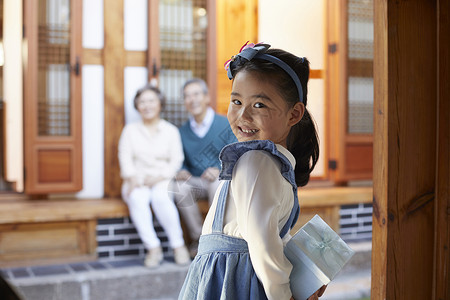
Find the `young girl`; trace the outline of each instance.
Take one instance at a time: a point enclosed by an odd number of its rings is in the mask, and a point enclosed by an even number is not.
[[[283,253],[284,246],[290,238],[289,230],[296,222],[299,212],[297,196],[297,186],[305,186],[319,156],[318,140],[314,123],[305,107],[307,102],[307,84],[309,76],[309,62],[304,58],[297,57],[283,50],[271,49],[265,44],[243,46],[240,52],[227,63],[229,79],[233,79],[231,98],[227,115],[231,127],[239,142],[225,146],[220,155],[222,166],[220,178],[224,181],[219,187],[203,227],[198,253],[191,265],[178,299],[264,299],[285,300],[292,299],[289,280],[292,265]],[[323,287],[308,299],[317,299],[322,293]]]

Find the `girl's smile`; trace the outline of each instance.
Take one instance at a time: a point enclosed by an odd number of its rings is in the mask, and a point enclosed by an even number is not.
[[[304,106],[299,103],[290,108],[273,85],[254,73],[246,71],[237,73],[234,79],[229,107],[227,116],[232,130],[239,142],[251,140],[270,140],[278,144],[285,146],[287,137],[292,126],[300,120],[303,113]]]
[[[240,128],[240,129],[244,134],[248,134],[250,135],[255,133],[258,132],[258,129],[248,129]]]

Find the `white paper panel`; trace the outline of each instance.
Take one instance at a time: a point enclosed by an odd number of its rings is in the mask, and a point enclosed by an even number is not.
[[[148,73],[146,67],[126,67],[124,71],[124,100],[125,124],[139,120],[140,116],[134,107],[133,103],[134,97],[138,89],[139,89],[147,84]]]
[[[83,0],[82,30],[82,44],[83,48],[98,49],[102,49],[104,46],[104,29],[103,0]]]
[[[348,82],[348,121],[349,119],[348,130],[351,133],[364,133],[369,134],[373,133],[373,109],[374,93],[373,78],[367,77],[349,77]]]
[[[297,55],[307,57],[311,63],[311,69],[324,69],[325,31],[325,22],[324,17],[325,9],[324,0],[280,0],[276,1],[270,0],[259,0],[259,28],[258,35],[260,40],[257,42],[264,42],[270,44],[274,47],[283,49],[291,52]]]
[[[192,70],[174,70],[166,69],[161,71],[160,76],[160,88],[162,92],[163,92],[167,99],[168,103],[178,103],[183,106],[182,92],[181,89],[186,81],[193,78]],[[170,88],[175,86],[177,88]]]
[[[324,152],[325,154],[325,113],[324,109],[325,105],[324,100],[324,79],[310,79],[308,86],[308,98],[307,107],[314,120],[316,124],[316,128],[318,132],[320,153],[319,160],[311,176],[324,176],[326,168],[325,157]]]
[[[3,100],[5,104],[3,120],[4,128],[3,154],[4,163],[3,170],[6,181],[15,182],[15,191],[20,193],[24,191],[24,163],[23,158],[24,147],[23,128],[24,124],[23,115],[23,68],[17,66],[21,66],[25,63],[23,59],[26,54],[22,53],[24,42],[22,38],[23,34],[23,5],[22,1],[8,0],[10,1],[2,1],[3,5],[3,41],[4,53],[3,80],[1,89],[3,89]]]
[[[165,1],[160,1],[159,8],[160,43],[161,49],[182,49],[189,52],[193,47],[193,43],[191,34],[184,34],[186,33],[190,33],[194,30],[193,7],[192,1],[168,1],[166,4]]]
[[[126,50],[135,51],[143,51],[147,50],[148,46],[148,13],[147,0],[124,0],[124,46]]]
[[[70,75],[67,69],[67,66],[62,64],[49,64],[46,74],[46,85],[47,97],[46,101],[48,111],[44,118],[48,123],[48,130],[45,134],[52,135],[70,135],[70,113],[69,109],[70,99]]]
[[[84,65],[82,70],[83,74],[82,81],[82,142],[83,164],[83,189],[77,195],[77,197],[84,198],[100,198],[104,196],[104,71],[103,66],[95,65]]]

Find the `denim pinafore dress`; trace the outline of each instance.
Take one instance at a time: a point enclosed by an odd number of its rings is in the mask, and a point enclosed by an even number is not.
[[[269,152],[281,161],[281,174],[291,183],[294,195],[294,204],[289,218],[279,233],[282,238],[296,222],[299,214],[299,209],[294,171],[288,159],[276,149],[274,142],[258,140],[231,144],[224,147],[220,154],[222,165],[220,180],[227,180],[220,191],[212,227],[212,233],[200,236],[198,254],[192,262],[178,299],[190,300],[197,299],[214,300],[219,299],[223,300],[228,299],[238,300],[257,299],[267,299],[264,289],[257,277],[250,258],[247,243],[244,239],[223,234],[223,222],[226,203],[233,168],[239,158],[249,150],[263,150]]]

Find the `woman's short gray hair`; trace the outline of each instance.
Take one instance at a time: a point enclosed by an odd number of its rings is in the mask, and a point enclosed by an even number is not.
[[[136,110],[139,98],[142,93],[146,91],[153,91],[157,96],[160,101],[161,106],[161,110],[163,110],[165,105],[166,100],[164,96],[160,90],[156,87],[150,84],[148,84],[141,88],[137,91],[133,101],[133,103]]]

